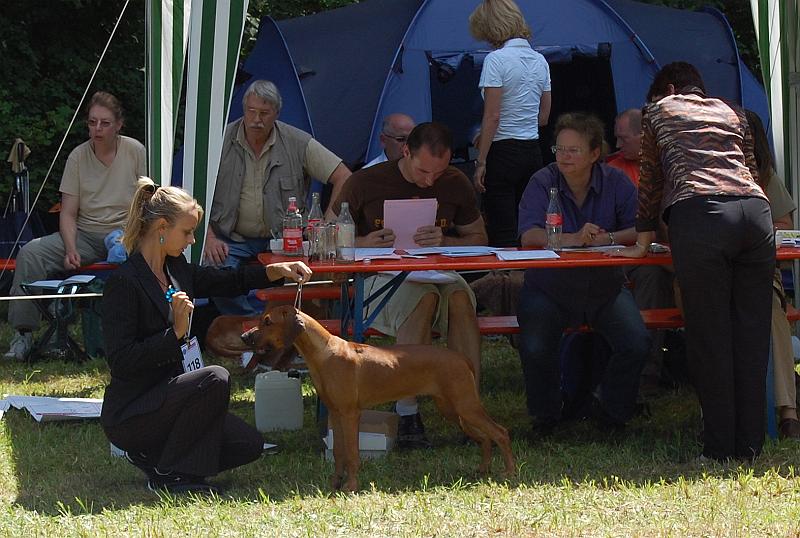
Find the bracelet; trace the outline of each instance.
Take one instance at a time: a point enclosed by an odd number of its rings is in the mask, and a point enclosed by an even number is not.
[[[613,232],[609,231],[608,234],[610,243],[608,244],[613,245],[615,242]]]

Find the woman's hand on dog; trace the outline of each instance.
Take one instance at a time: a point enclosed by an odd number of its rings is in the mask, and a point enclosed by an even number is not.
[[[188,333],[190,318],[194,305],[192,301],[186,293],[182,291],[178,291],[172,295],[172,306],[174,322],[173,328],[177,338],[181,339]]]
[[[296,283],[303,283],[309,281],[312,274],[311,270],[303,261],[295,261],[293,262],[286,262],[274,263],[266,266],[266,274],[270,281],[274,281],[284,277]]]

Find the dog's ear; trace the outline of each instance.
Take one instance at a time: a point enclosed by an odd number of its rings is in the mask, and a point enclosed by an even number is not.
[[[282,339],[283,347],[270,353],[268,359],[273,368],[277,370],[284,370],[297,355],[294,349],[293,344],[296,339],[305,328],[304,323],[294,308],[290,307],[281,307],[281,313],[284,317],[284,325]]]
[[[284,326],[283,343],[285,348],[291,347],[298,336],[305,329],[304,322],[293,308],[292,312],[288,314],[285,320]]]

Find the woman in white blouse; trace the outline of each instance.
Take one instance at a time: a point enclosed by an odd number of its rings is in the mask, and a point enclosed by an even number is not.
[[[519,202],[529,179],[543,164],[538,141],[539,127],[547,124],[551,106],[549,66],[543,56],[532,49],[530,44],[531,32],[519,8],[513,0],[484,0],[469,17],[470,31],[475,39],[488,42],[495,50],[487,55],[484,61],[479,84],[484,101],[482,124],[477,144],[479,152],[473,179],[477,190],[483,194],[483,207],[486,217],[490,246],[518,246],[517,214]]]

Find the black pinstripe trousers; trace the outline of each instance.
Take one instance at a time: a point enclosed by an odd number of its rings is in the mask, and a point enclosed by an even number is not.
[[[159,409],[151,413],[135,416],[118,425],[105,428],[106,435],[114,445],[129,452],[143,453],[147,462],[161,470],[202,477],[212,476],[221,471],[243,465],[257,459],[263,451],[263,438],[257,430],[242,420],[228,412],[230,385],[228,371],[219,366],[208,366],[195,371],[177,376],[169,381],[167,398]]]
[[[736,458],[751,459],[760,454],[765,436],[765,393],[771,322],[772,280],[775,264],[775,249],[770,207],[766,200],[754,197],[702,196],[678,202],[670,210],[669,231],[676,277],[679,283],[683,303],[689,367],[703,411],[703,455],[717,459]]]

